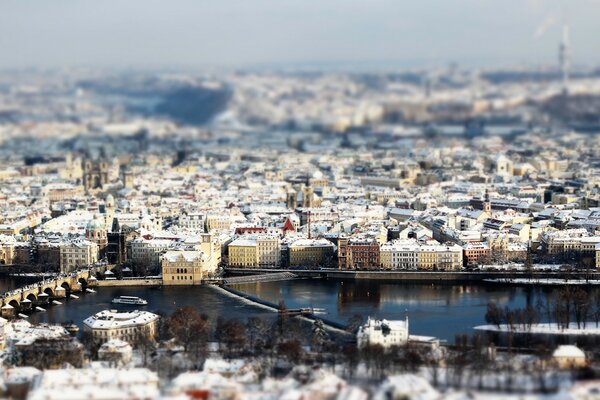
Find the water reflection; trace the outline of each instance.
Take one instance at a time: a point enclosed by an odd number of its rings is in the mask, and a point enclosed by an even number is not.
[[[394,283],[382,281],[316,280],[294,280],[281,282],[265,282],[235,285],[235,288],[275,303],[283,299],[289,307],[319,307],[327,310],[327,318],[344,323],[355,315],[380,317],[391,319],[402,319],[408,313],[411,324],[411,332],[415,334],[430,335],[453,341],[456,334],[473,333],[472,327],[485,323],[484,317],[489,302],[494,302],[503,307],[507,306],[512,308],[523,307],[528,304],[535,305],[538,297],[545,297],[555,289],[544,289],[527,287],[497,286],[482,284],[454,285],[450,284],[422,284]]]

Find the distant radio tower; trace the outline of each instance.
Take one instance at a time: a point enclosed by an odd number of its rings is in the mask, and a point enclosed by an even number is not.
[[[568,94],[568,90],[570,67],[570,62],[569,39],[569,28],[567,24],[563,25],[562,39],[559,48],[559,59],[560,67],[562,78],[562,91],[564,95]]]

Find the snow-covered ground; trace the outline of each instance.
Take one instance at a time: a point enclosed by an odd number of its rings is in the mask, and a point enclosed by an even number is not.
[[[527,269],[523,263],[507,263],[505,264],[498,264],[482,265],[478,268],[483,271],[526,271]],[[534,271],[550,271],[555,272],[559,271],[563,268],[563,264],[533,264],[530,268]]]
[[[523,285],[521,284],[542,285],[600,285],[600,280],[572,279],[548,278],[544,279],[538,278],[499,278],[497,279],[483,279],[484,282],[498,283],[509,284],[516,284]]]
[[[594,322],[587,322],[579,327],[576,322],[571,322],[567,328],[561,328],[555,323],[540,323],[529,326],[525,325],[513,325],[512,327],[506,324],[496,325],[482,325],[474,327],[474,329],[478,330],[498,332],[507,332],[520,333],[537,334],[560,335],[600,335],[600,325],[598,325]]]

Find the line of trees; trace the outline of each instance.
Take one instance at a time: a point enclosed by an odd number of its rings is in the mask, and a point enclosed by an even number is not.
[[[544,320],[548,323],[555,324],[560,329],[569,328],[571,324],[575,323],[578,329],[585,329],[590,321],[594,321],[597,328],[600,323],[600,290],[593,293],[581,287],[565,285],[552,296],[546,296],[545,300],[540,297],[534,305],[528,305],[523,308],[500,307],[494,301],[488,304],[485,319],[488,324],[495,325],[499,328],[504,325],[511,331],[530,331],[533,326]]]

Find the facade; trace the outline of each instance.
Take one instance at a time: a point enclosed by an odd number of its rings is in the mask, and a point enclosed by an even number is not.
[[[259,235],[256,240],[257,258],[258,266],[262,268],[279,267],[281,263],[281,249],[279,237],[273,236]]]
[[[415,239],[410,239],[406,240],[398,240],[391,242],[389,242],[381,246],[380,252],[381,264],[384,269],[397,269],[416,270],[418,267],[418,252],[419,246]]]
[[[369,237],[362,238],[350,238],[348,242],[347,257],[345,268],[348,269],[377,269],[381,266],[380,257],[380,246],[378,242],[375,238]]]
[[[490,259],[490,248],[488,244],[484,242],[468,242],[463,248],[464,257],[466,265],[471,266],[478,265]]]
[[[178,224],[180,228],[198,232],[205,232],[205,219],[203,213],[195,212],[183,212],[179,217]]]
[[[169,247],[174,243],[170,240],[164,239],[157,239],[140,237],[131,241],[131,260],[135,263],[146,266],[150,268],[156,268],[160,266],[160,257],[161,253],[169,249]]]
[[[87,160],[84,162],[83,175],[83,185],[86,192],[90,190],[97,189],[102,189],[102,187],[108,183],[109,179],[109,164],[105,161],[97,161]]]
[[[541,235],[543,249],[549,254],[555,254],[574,251],[580,251],[582,238],[590,236],[589,235],[586,229],[581,228],[579,229],[557,230],[548,230]]]
[[[379,345],[385,348],[389,348],[393,346],[399,346],[404,345],[408,342],[409,336],[409,323],[407,317],[405,321],[397,320],[393,321],[372,319],[369,317],[366,324],[359,327],[357,334],[357,344],[359,349],[375,345]]]
[[[348,252],[348,243],[349,239],[346,237],[340,237],[338,240],[337,244],[338,244],[337,250],[338,266],[339,269],[345,269],[347,264]]]
[[[170,250],[161,255],[161,266],[163,281],[163,285],[193,285],[200,284],[206,272],[205,270],[207,261],[206,255],[201,251],[196,250],[192,251],[180,250]]]
[[[425,270],[459,270],[462,268],[463,260],[463,251],[461,247],[455,244],[426,244],[419,247],[417,261],[418,269]]]
[[[381,246],[381,266],[385,269],[431,270],[461,270],[463,263],[463,249],[459,246],[455,244],[440,244],[436,242],[431,243],[420,243],[414,239],[406,240],[394,240]]]
[[[258,267],[257,246],[257,242],[251,238],[239,238],[228,244],[228,257],[229,266],[234,267]]]
[[[208,232],[211,232],[212,230],[229,229],[233,222],[233,218],[229,215],[213,215],[209,214],[206,218],[206,227]]]
[[[78,268],[88,266],[98,261],[98,245],[91,241],[84,239],[77,239],[60,246],[60,268],[61,272],[66,273]]]
[[[326,239],[300,239],[295,241],[288,246],[289,250],[289,263],[290,267],[297,267],[301,266],[306,267],[312,267],[325,266],[331,263],[334,252],[334,245]]]
[[[113,339],[118,339],[126,341],[130,343],[134,343],[142,336],[152,338],[156,338],[159,315],[144,311],[119,312],[115,310],[104,310],[84,320],[84,330],[90,334],[96,343],[103,343]]]

